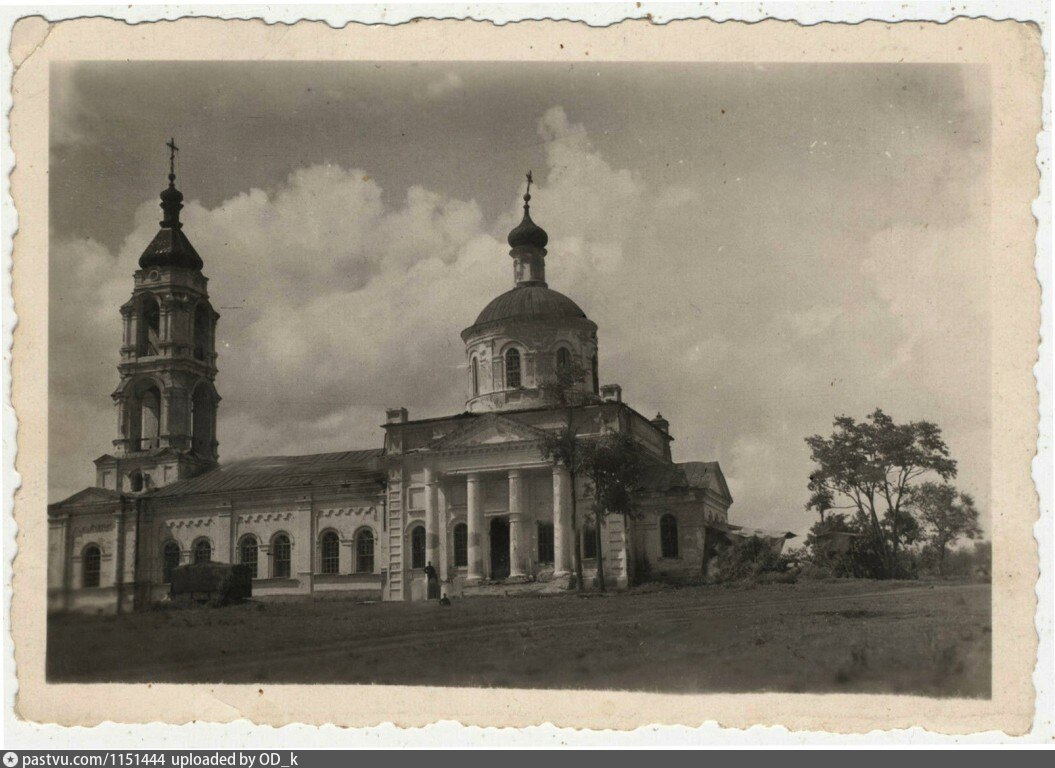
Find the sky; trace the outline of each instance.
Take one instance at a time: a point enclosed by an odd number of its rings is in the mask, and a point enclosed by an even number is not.
[[[987,518],[990,480],[989,86],[984,68],[951,65],[358,63],[102,63],[52,64],[50,191],[49,497],[54,502],[94,483],[93,459],[112,449],[121,325],[118,308],[131,294],[138,257],[157,231],[171,136],[180,147],[177,184],[185,195],[184,230],[203,259],[213,305],[222,315],[217,329],[220,459],[380,447],[385,407],[406,406],[412,419],[462,412],[467,378],[460,333],[493,297],[514,285],[505,236],[518,221],[525,172],[533,170],[532,216],[550,235],[547,282],[576,301],[599,326],[600,381],[621,384],[625,401],[649,418],[660,411],[671,423],[675,461],[719,461],[734,495],[730,523],[804,533],[817,517],[805,509],[810,460],[804,437],[830,433],[837,414],[862,418],[879,406],[899,421],[926,419],[939,424],[961,470],[956,485],[974,495]]]

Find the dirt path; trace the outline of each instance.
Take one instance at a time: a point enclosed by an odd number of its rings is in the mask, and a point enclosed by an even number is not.
[[[600,625],[610,628],[640,624],[680,624],[706,614],[724,613],[801,605],[808,606],[865,600],[882,600],[925,591],[954,592],[987,590],[989,585],[967,584],[950,584],[927,587],[909,587],[832,595],[784,596],[778,599],[747,599],[723,603],[705,602],[654,607],[635,604],[633,610],[616,613],[615,605],[608,611],[590,613],[581,617],[563,617],[502,621],[444,629],[404,631],[315,645],[309,644],[255,653],[245,659],[225,656],[206,658],[191,664],[180,664],[179,675],[180,680],[215,681],[238,679],[262,666],[296,666],[296,662],[309,657],[315,665],[330,659],[336,662],[353,650],[358,654],[379,653],[397,648],[401,651],[446,641],[485,639],[495,640],[511,634],[539,633],[551,629]],[[158,680],[158,663],[114,670],[119,680]],[[622,596],[614,596],[611,600],[624,600]]]

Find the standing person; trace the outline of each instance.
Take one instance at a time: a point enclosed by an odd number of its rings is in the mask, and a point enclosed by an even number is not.
[[[440,595],[440,588],[437,571],[429,560],[424,570],[427,580],[427,600],[439,599]]]

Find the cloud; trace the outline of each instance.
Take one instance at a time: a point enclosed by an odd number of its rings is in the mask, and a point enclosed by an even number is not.
[[[985,257],[971,211],[957,209],[956,222],[941,222],[945,194],[963,195],[959,187],[940,187],[927,226],[884,212],[882,226],[845,232],[819,225],[834,214],[816,179],[811,200],[773,182],[751,189],[703,177],[694,185],[645,176],[601,151],[587,124],[573,121],[560,106],[545,110],[536,123],[546,162],[535,170],[531,216],[551,234],[546,276],[551,287],[571,296],[599,326],[601,379],[622,384],[627,402],[649,417],[659,409],[671,421],[676,461],[719,459],[726,469],[736,502],[731,514],[737,523],[802,531],[813,519],[803,511],[809,463],[803,437],[827,429],[838,412],[862,416],[879,404],[899,418],[933,418],[944,426],[975,494],[986,481],[986,360],[974,351],[987,338]],[[313,164],[295,169],[270,188],[253,187],[209,207],[190,199],[184,212],[185,230],[203,258],[218,322],[221,459],[381,446],[384,407],[404,405],[414,418],[455,413],[464,407],[466,378],[460,333],[492,297],[512,287],[512,264],[504,237],[522,214],[522,202],[513,191],[497,216],[486,216],[476,202],[412,183],[405,192],[381,189],[368,159],[355,165]],[[157,202],[145,201],[116,253],[91,240],[58,240],[51,249],[53,290],[51,363],[52,498],[59,498],[92,481],[91,460],[108,449],[116,423],[111,402],[120,332],[119,305],[128,299],[139,254],[157,231]],[[921,160],[914,168],[922,185],[944,173]]]

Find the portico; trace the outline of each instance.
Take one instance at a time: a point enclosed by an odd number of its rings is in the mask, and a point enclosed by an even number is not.
[[[459,578],[463,586],[473,586],[485,581],[500,580],[516,583],[536,579],[543,571],[553,578],[565,577],[571,572],[571,482],[568,470],[537,462],[510,468],[474,467],[440,470],[432,467],[424,468],[426,560],[438,568],[441,580],[449,584]],[[465,525],[464,554],[458,551],[462,541],[455,528]],[[544,539],[541,549],[552,554],[552,563],[540,557],[540,536]],[[545,543],[552,534],[552,545]]]

